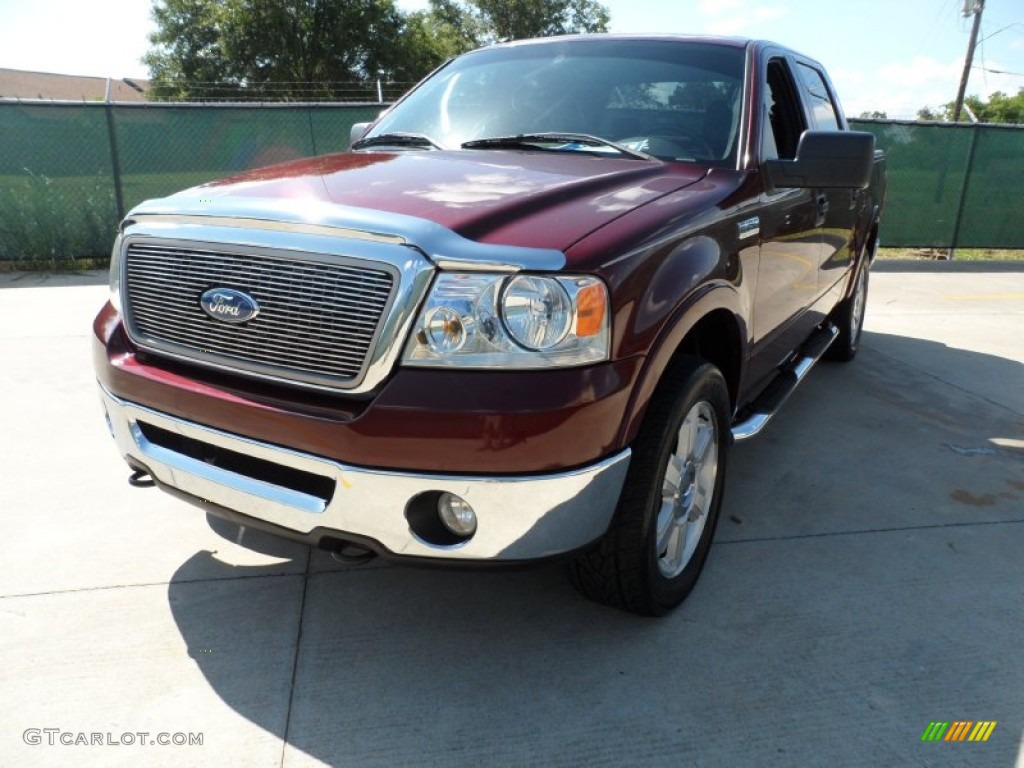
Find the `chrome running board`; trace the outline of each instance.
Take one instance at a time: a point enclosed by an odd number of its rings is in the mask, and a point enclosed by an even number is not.
[[[799,355],[790,366],[782,370],[754,402],[745,410],[746,418],[734,424],[731,431],[734,441],[742,441],[753,437],[761,432],[838,336],[839,331],[835,326],[829,323],[818,329],[801,347]]]

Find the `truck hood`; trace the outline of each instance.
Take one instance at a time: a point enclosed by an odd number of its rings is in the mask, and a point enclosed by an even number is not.
[[[701,180],[707,173],[707,168],[671,163],[583,155],[489,150],[485,151],[423,151],[352,153],[322,156],[248,172],[183,192],[162,201],[165,205],[194,203],[197,198],[219,209],[233,197],[287,200],[292,207],[306,199],[317,206],[328,203],[360,209],[389,212],[429,220],[476,242],[564,250],[588,234],[636,208]]]

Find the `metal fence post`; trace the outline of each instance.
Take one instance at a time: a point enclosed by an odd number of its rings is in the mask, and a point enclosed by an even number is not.
[[[971,185],[978,136],[981,129],[979,125],[971,124],[971,140],[969,146],[963,184],[959,201],[950,250],[950,260],[954,259],[959,240],[968,192]]]
[[[113,112],[113,105],[108,102],[105,106],[112,167],[116,205],[119,223],[124,217],[125,213],[123,197],[122,178],[116,129]]]
[[[310,135],[312,152],[313,156],[317,156],[318,154],[316,143],[316,137],[313,118],[314,108],[312,107],[307,107],[306,110],[308,120]]]

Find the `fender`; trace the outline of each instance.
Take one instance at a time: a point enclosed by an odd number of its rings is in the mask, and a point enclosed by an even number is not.
[[[736,286],[725,280],[717,280],[706,284],[690,295],[678,306],[664,325],[662,331],[646,359],[627,407],[618,439],[618,445],[627,445],[634,440],[642,422],[648,405],[664,373],[689,333],[704,319],[714,312],[723,310],[729,313],[735,321],[738,331],[736,342],[739,347],[739,374],[733,394],[734,400],[742,389],[739,383],[743,380],[746,370],[749,341],[749,332],[742,312],[743,298]]]
[[[877,236],[880,214],[880,207],[877,203],[872,207],[870,215],[864,217],[868,223],[862,228],[858,225],[858,232],[864,234],[855,234],[856,256],[853,266],[848,273],[841,300],[849,299],[853,294],[857,279],[861,270],[869,269],[874,260],[878,242]]]

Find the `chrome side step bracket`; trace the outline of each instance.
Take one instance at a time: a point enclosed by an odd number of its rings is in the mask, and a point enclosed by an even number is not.
[[[731,431],[734,441],[742,441],[753,437],[760,433],[835,340],[839,332],[835,326],[829,323],[816,331],[801,347],[799,355],[791,365],[781,371],[778,375],[746,411],[746,417],[734,424]]]

